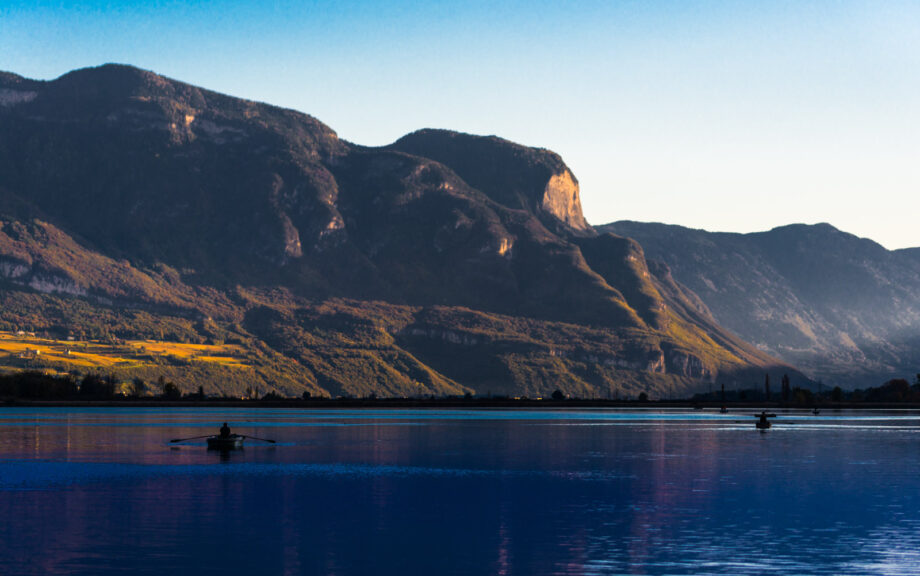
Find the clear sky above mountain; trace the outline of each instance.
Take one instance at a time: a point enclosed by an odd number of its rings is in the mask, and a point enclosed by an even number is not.
[[[623,219],[660,221],[714,230],[753,231],[788,223],[823,221],[894,248],[920,245],[920,3],[915,1],[637,2],[489,1],[441,2],[253,1],[187,3],[167,0],[52,2],[0,1],[0,69],[47,80],[75,68],[110,62],[128,63],[221,92],[299,109],[320,118],[347,139],[361,144],[386,144],[417,128],[436,127],[497,136],[558,151],[580,179],[586,217],[594,224]]]

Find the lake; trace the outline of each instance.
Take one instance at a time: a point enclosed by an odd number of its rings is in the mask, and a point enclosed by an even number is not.
[[[0,408],[0,574],[278,574],[393,575],[510,574],[920,574],[920,414],[905,412],[779,412],[772,430],[758,432],[748,412],[584,410],[337,410],[170,408]],[[248,440],[242,452],[208,452],[202,439],[173,445],[168,440],[212,433],[226,420],[238,433],[277,440],[275,445]]]

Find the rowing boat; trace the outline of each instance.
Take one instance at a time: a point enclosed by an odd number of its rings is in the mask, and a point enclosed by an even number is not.
[[[209,450],[231,450],[242,449],[245,436],[234,434],[227,436],[211,436],[207,438],[207,445]]]

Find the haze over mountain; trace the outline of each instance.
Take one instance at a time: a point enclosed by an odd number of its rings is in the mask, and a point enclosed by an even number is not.
[[[187,387],[204,381],[210,389],[234,393],[251,381],[262,391],[389,395],[487,393],[544,395],[557,388],[582,396],[682,393],[720,381],[760,383],[764,370],[798,373],[722,329],[695,295],[674,281],[664,265],[647,266],[641,247],[633,240],[592,230],[582,215],[577,180],[557,154],[501,140],[437,130],[415,132],[384,148],[363,147],[340,140],[332,129],[306,114],[222,95],[124,65],[77,70],[48,83],[0,74],[0,274],[4,278],[0,327],[110,338],[141,338],[233,342],[246,349],[246,367],[231,368],[169,362],[141,371],[128,363],[111,367],[119,376],[168,374]]]
[[[722,325],[768,352],[788,361],[825,383],[856,387],[874,386],[892,377],[908,377],[920,371],[920,249],[889,251],[871,240],[859,238],[826,224],[784,226],[767,232],[748,234],[714,233],[670,225],[622,221],[596,227],[600,230],[626,235],[640,241],[649,257],[668,264],[675,278],[699,295]]]

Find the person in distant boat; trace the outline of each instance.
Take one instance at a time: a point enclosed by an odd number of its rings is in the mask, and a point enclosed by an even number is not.
[[[230,428],[226,422],[225,421],[220,429],[220,437],[224,438],[228,438],[231,436],[231,432]]]
[[[767,413],[764,411],[762,411],[761,415],[759,415],[760,420],[760,424],[765,425],[769,424],[768,423],[767,417],[768,417]]]

